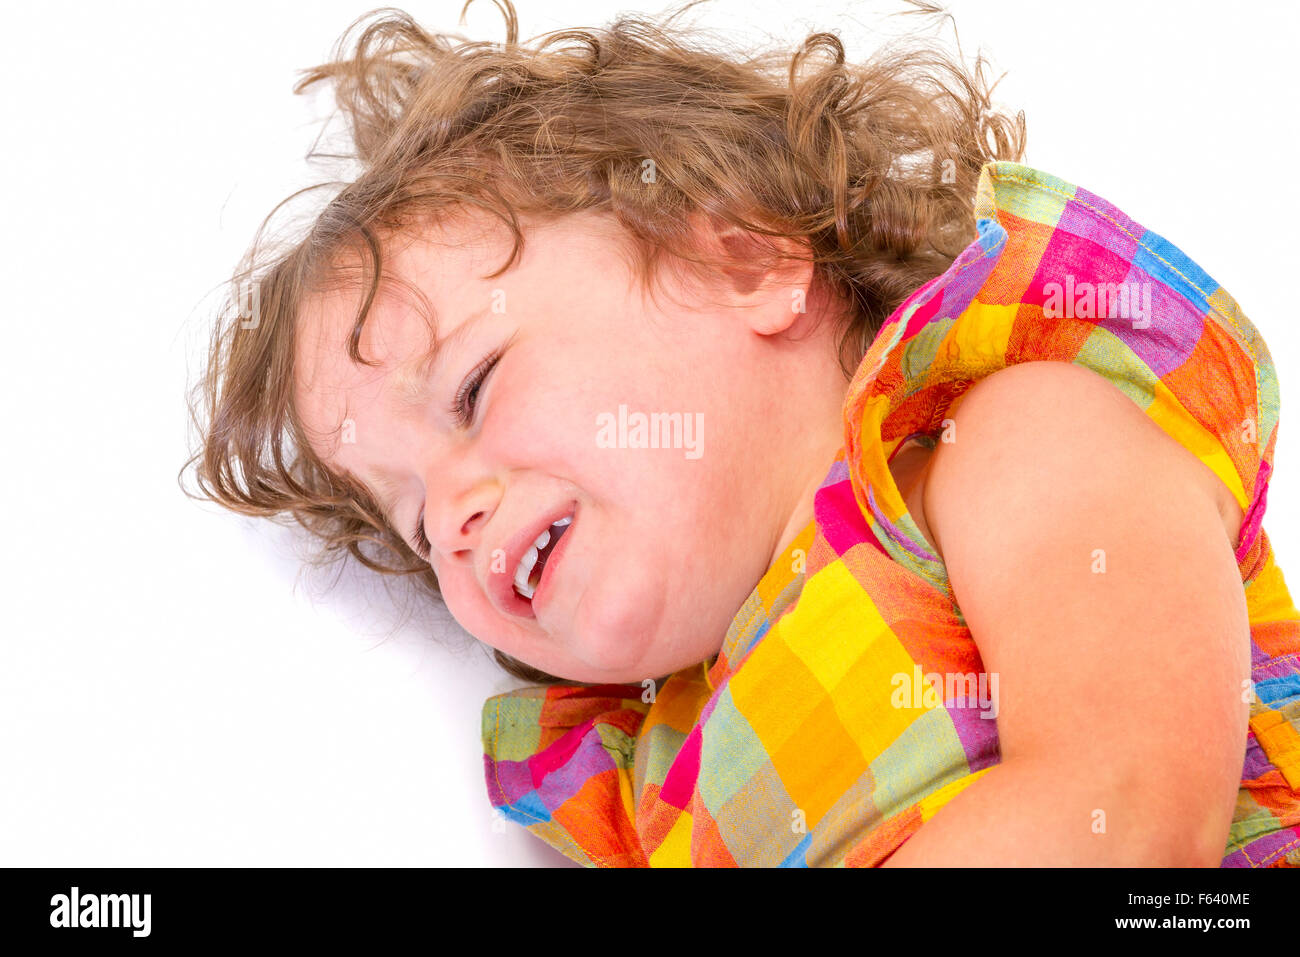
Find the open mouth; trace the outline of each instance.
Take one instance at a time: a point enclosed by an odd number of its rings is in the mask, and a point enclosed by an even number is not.
[[[568,528],[572,520],[572,514],[553,523],[548,529],[544,530],[523,555],[515,571],[513,586],[516,594],[527,600],[531,600],[540,581],[547,560]]]

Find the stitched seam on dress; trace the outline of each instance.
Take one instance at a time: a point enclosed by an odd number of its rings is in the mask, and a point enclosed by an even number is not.
[[[1012,175],[1004,175],[993,172],[992,177],[1000,180],[1018,182],[1031,187],[1056,194],[1089,210],[1096,216],[1109,222],[1118,230],[1130,238],[1139,246],[1146,250],[1154,257],[1162,262],[1186,281],[1188,285],[1195,289],[1206,299],[1209,310],[1219,316],[1218,311],[1207,302],[1211,296],[1176,267],[1139,238],[1135,236],[1120,223],[1108,214],[1075,196],[1070,196],[1060,190],[1046,184],[1036,182]]]
[[[1284,655],[1269,658],[1267,663],[1256,666],[1252,668],[1252,675],[1266,667],[1282,662],[1293,661],[1300,662],[1300,653],[1289,653]],[[1272,622],[1263,622],[1260,624],[1268,624]],[[1286,621],[1293,621],[1293,619],[1286,619]]]
[[[1211,303],[1211,295],[1175,266],[1106,213],[1076,196],[1071,196],[1046,184],[1034,182],[1017,176],[992,173],[992,177],[997,180],[1019,183],[1061,196],[1068,202],[1073,202],[1088,210],[1095,216],[1108,222],[1179,276],[1205,299],[1207,312],[1218,318],[1221,326],[1229,328],[1235,333],[1234,340],[1239,349],[1252,357],[1252,370],[1256,385],[1256,399],[1260,393],[1258,360],[1244,341],[1244,333],[1235,320],[1227,316]]]
[[[1277,849],[1257,862],[1255,862],[1243,846],[1242,852],[1246,859],[1251,862],[1252,867],[1268,866],[1269,863],[1284,855],[1292,848],[1300,847],[1300,838],[1297,838]]]

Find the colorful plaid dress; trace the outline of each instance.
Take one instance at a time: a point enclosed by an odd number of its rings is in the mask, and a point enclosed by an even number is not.
[[[1262,526],[1279,416],[1278,386],[1268,347],[1228,293],[1180,250],[1094,194],[1024,165],[991,162],[981,172],[975,207],[977,237],[946,272],[919,289],[885,322],[855,374],[844,407],[845,444],[815,496],[815,517],[766,573],[733,619],[718,656],[651,685],[528,687],[487,700],[482,722],[487,787],[492,806],[574,860],[589,866],[872,866],[884,861],[947,802],[1000,761],[997,724],[944,686],[899,695],[901,677],[968,676],[967,694],[987,675],[938,557],[931,553],[892,479],[888,460],[910,437],[931,442],[972,382],[1011,364],[1046,359],[1080,364],[1105,377],[1221,477],[1245,512],[1236,554],[1248,606],[1254,685],[1239,797],[1222,863],[1226,867],[1300,864],[1300,620]]]

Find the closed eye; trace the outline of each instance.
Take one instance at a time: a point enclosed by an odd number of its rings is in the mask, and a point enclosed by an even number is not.
[[[422,507],[420,511],[412,538],[416,543],[418,554],[427,562],[431,556],[431,544],[426,537],[424,526],[424,508]]]
[[[460,428],[466,428],[471,424],[478,394],[487,377],[496,365],[505,348],[498,350],[481,360],[469,373],[458,389],[449,410],[450,414]]]

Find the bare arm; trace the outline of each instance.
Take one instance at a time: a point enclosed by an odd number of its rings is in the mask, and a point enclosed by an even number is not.
[[[1218,478],[1100,375],[1066,363],[1034,362],[1006,368],[974,385],[954,415],[956,442],[938,446],[924,492],[925,516],[985,665],[999,680],[998,730],[1003,761],[945,805],[885,863],[889,865],[1218,865],[1224,852],[1244,759],[1248,720],[1249,626],[1242,584],[1217,500]]]

